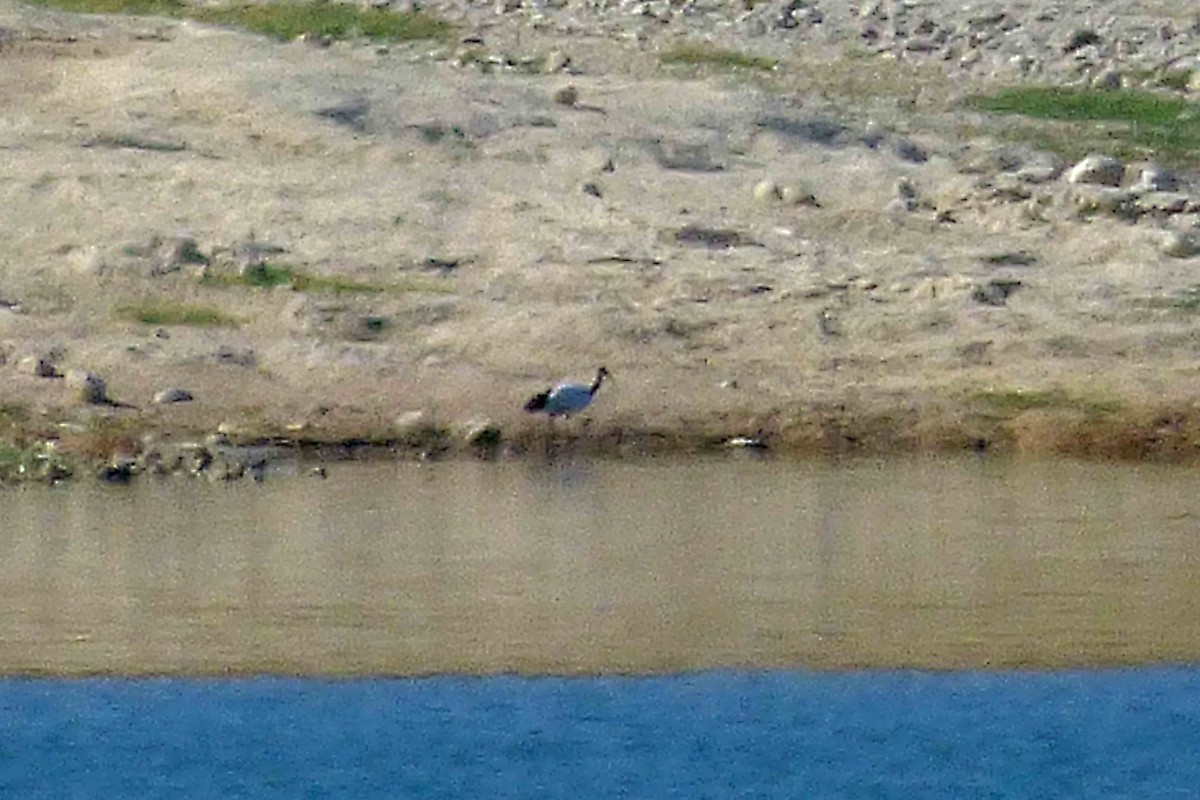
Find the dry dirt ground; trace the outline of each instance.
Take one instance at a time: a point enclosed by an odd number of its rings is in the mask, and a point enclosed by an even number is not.
[[[1199,260],[1164,256],[1160,243],[1172,223],[1076,214],[1060,178],[1012,198],[994,184],[1012,151],[1026,166],[1043,157],[988,137],[993,122],[952,105],[978,86],[822,48],[796,53],[778,73],[668,69],[636,42],[587,39],[570,44],[571,68],[546,74],[472,68],[424,56],[430,45],[280,43],[246,32],[163,19],[71,16],[0,1],[0,406],[10,439],[114,431],[198,435],[220,427],[236,436],[280,435],[307,441],[393,441],[425,425],[460,437],[486,420],[516,452],[545,436],[547,423],[521,411],[526,398],[557,378],[589,379],[602,363],[614,376],[585,415],[558,426],[557,436],[602,446],[693,447],[756,434],[781,452],[994,449],[1139,457],[1196,453],[1199,329],[1193,292]],[[136,408],[81,404],[63,380],[30,374],[28,357],[102,376],[111,397]],[[236,274],[257,261],[343,284],[260,288],[237,284]],[[169,310],[211,306],[231,318],[229,325],[142,323],[129,312],[151,302]],[[816,201],[791,203],[757,186],[766,179]],[[192,403],[154,404],[156,391],[186,388]],[[171,252],[176,237],[191,237],[194,252]],[[525,48],[546,48],[531,31]]]

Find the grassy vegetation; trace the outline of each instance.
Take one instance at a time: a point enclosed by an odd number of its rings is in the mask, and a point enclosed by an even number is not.
[[[973,109],[1001,114],[1019,115],[1028,119],[1044,121],[1043,125],[1022,127],[1008,131],[1009,135],[1070,157],[1098,150],[1124,157],[1154,157],[1176,165],[1200,163],[1200,105],[1172,96],[1133,90],[1101,90],[1028,86],[1003,89],[990,95],[971,97],[966,104]]]
[[[115,312],[118,317],[150,325],[183,325],[194,326],[235,327],[241,324],[240,320],[210,306],[188,304],[165,301],[146,301],[141,303],[119,306]]]
[[[1032,390],[1016,389],[1003,391],[989,390],[975,393],[968,398],[971,403],[984,408],[987,412],[1005,417],[1012,416],[1024,411],[1039,409],[1073,410],[1082,412],[1090,416],[1101,416],[1115,413],[1123,409],[1123,404],[1117,401],[1077,396],[1059,389],[1043,390]]]
[[[723,69],[740,69],[764,71],[774,70],[779,63],[774,59],[751,55],[706,44],[691,43],[679,45],[661,54],[660,63],[667,65],[677,65],[711,67]]]
[[[217,274],[207,273],[201,280],[202,285],[223,288],[237,286],[244,286],[260,288],[271,288],[279,286],[290,286],[293,290],[310,293],[331,292],[339,294],[346,293],[380,293],[385,290],[383,286],[334,277],[328,277],[310,274],[287,266],[265,262],[240,274]]]
[[[271,2],[263,4],[234,3],[212,6],[192,5],[182,0],[26,0],[32,4],[78,13],[116,13],[180,18],[215,24],[232,25],[281,40],[290,40],[303,35],[341,39],[364,37],[381,41],[435,40],[449,41],[454,31],[452,24],[423,11],[397,13],[322,0],[289,2]]]

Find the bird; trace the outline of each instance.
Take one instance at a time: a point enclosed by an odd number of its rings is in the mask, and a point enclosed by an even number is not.
[[[590,404],[610,372],[602,366],[598,369],[595,379],[591,384],[573,383],[561,383],[533,396],[524,406],[525,411],[532,413],[542,412],[552,418],[558,416],[566,416],[584,409]]]

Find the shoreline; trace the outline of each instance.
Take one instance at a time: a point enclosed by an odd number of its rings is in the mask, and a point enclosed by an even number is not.
[[[28,481],[53,482],[91,477],[122,484],[138,476],[185,474],[217,481],[259,477],[284,464],[320,473],[326,463],[385,460],[405,461],[673,457],[711,456],[745,451],[773,459],[936,457],[970,454],[1001,458],[1061,458],[1122,463],[1193,464],[1200,460],[1200,424],[1187,408],[1159,406],[1100,413],[1086,409],[1035,407],[1004,414],[948,406],[924,411],[909,409],[899,413],[885,406],[868,414],[844,407],[813,409],[790,415],[747,415],[739,425],[724,416],[707,420],[680,420],[674,426],[642,427],[589,419],[518,421],[510,428],[481,418],[458,425],[433,424],[422,417],[408,420],[402,430],[318,431],[258,430],[244,427],[216,426],[216,432],[200,433],[160,426],[138,427],[135,420],[109,417],[104,424],[48,433],[43,428],[9,429],[4,438],[21,443],[0,451],[0,483]]]

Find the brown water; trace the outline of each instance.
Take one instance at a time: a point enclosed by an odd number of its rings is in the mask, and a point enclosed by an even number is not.
[[[221,486],[175,478],[114,488],[97,484],[0,489],[0,672],[407,674],[452,671],[644,672],[724,666],[876,667],[1053,666],[1200,660],[1200,475],[1190,468],[960,460],[812,463],[719,459],[681,462],[601,462],[566,464],[334,464],[327,480],[298,475]]]

